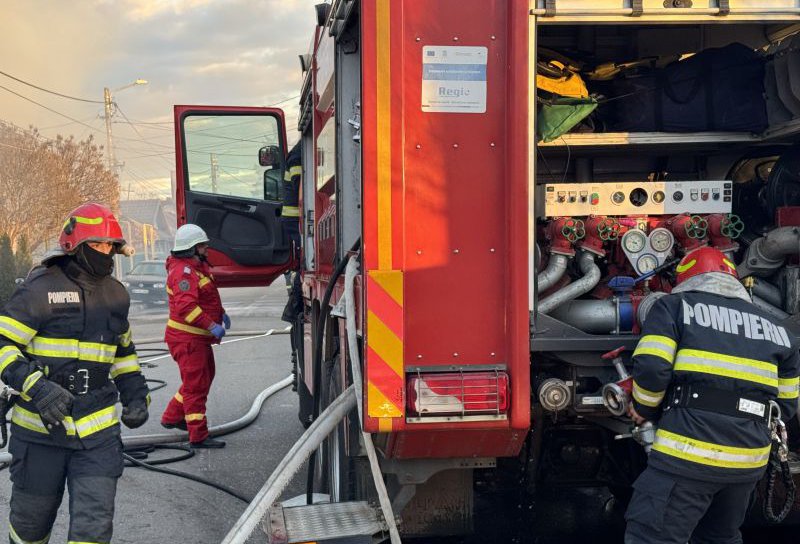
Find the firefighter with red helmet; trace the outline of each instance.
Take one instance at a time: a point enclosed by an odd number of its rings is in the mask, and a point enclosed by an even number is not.
[[[169,319],[166,327],[165,338],[172,356],[179,366],[182,384],[179,390],[171,400],[161,418],[161,424],[166,428],[180,428],[189,432],[190,445],[194,448],[221,448],[226,445],[224,441],[214,439],[209,436],[206,414],[206,402],[215,373],[215,365],[212,344],[218,343],[230,326],[230,319],[225,312],[206,257],[209,239],[202,227],[192,224],[187,224],[180,227],[176,233],[174,247],[166,264],[168,272],[167,289],[169,300]]]
[[[633,399],[630,415],[638,424],[650,419],[658,425],[647,468],[634,483],[634,493],[626,514],[625,544],[742,543],[740,531],[755,486],[765,473],[771,450],[769,423],[779,407],[784,420],[794,417],[798,401],[798,349],[785,328],[773,317],[753,305],[748,292],[738,280],[734,264],[720,251],[704,246],[685,255],[677,267],[677,284],[670,294],[659,299],[647,315],[640,340],[633,355]]]
[[[140,427],[148,418],[149,391],[140,369],[128,322],[129,298],[126,290],[112,275],[114,253],[130,253],[116,218],[107,207],[90,202],[71,211],[63,226],[59,240],[60,251],[32,270],[0,312],[0,379],[18,393],[12,413],[9,451],[12,455],[9,536],[13,544],[47,542],[67,484],[70,496],[69,542],[109,542],[111,538],[117,481],[123,470],[122,448],[116,402],[122,401],[121,421],[130,428]]]

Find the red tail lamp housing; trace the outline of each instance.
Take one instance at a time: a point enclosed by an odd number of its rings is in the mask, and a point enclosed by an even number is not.
[[[419,373],[408,376],[406,385],[407,415],[413,417],[461,416],[465,417],[472,416],[503,415],[507,413],[509,405],[509,375],[504,371],[466,371],[464,372],[430,373]]]

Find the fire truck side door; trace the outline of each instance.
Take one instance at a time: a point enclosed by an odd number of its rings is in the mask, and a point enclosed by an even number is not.
[[[282,110],[270,108],[190,106],[175,106],[176,148],[176,200],[178,224],[193,223],[202,227],[210,237],[209,261],[214,267],[214,274],[218,284],[224,286],[247,286],[266,285],[289,268],[290,262],[290,244],[282,229],[280,218],[282,205],[279,188],[285,172],[286,138],[284,118]]]

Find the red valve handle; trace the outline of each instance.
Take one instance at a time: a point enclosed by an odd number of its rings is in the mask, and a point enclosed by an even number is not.
[[[605,360],[618,358],[622,352],[626,350],[625,346],[622,346],[612,351],[603,354],[601,358]]]

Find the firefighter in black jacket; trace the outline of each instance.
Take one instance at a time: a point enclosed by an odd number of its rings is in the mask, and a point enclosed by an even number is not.
[[[121,421],[131,428],[139,427],[147,420],[148,389],[140,369],[128,322],[129,298],[125,288],[112,277],[113,253],[128,251],[118,222],[106,207],[91,203],[76,208],[65,222],[59,241],[62,254],[52,257],[31,272],[0,313],[0,379],[19,393],[11,418],[11,484],[9,541],[16,544],[47,543],[67,483],[70,496],[69,543],[110,543],[117,481],[123,470],[122,445],[115,403],[122,401]]]
[[[740,531],[754,487],[764,474],[770,454],[771,440],[768,425],[772,403],[777,404],[785,421],[795,416],[798,399],[798,349],[783,326],[751,303],[750,296],[738,280],[734,265],[720,252],[706,246],[686,254],[678,266],[677,284],[672,293],[659,299],[648,314],[639,343],[633,355],[633,401],[630,415],[638,423],[651,419],[658,427],[647,467],[634,484],[634,493],[627,511],[625,544],[686,544],[733,544],[742,542]]]

